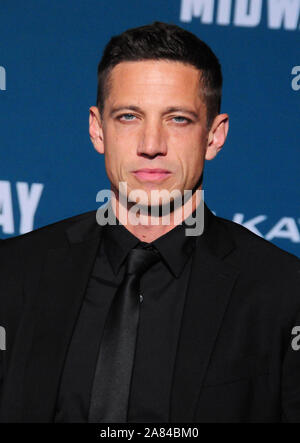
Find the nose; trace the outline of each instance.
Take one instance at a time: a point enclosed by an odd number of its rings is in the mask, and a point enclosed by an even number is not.
[[[165,156],[167,153],[167,147],[166,138],[162,124],[159,120],[153,120],[151,121],[145,121],[141,133],[141,135],[137,151],[137,154],[143,156],[153,158],[159,155]]]

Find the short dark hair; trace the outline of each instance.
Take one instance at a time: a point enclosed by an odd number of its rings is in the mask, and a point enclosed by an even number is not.
[[[98,66],[98,80],[97,103],[100,114],[103,114],[104,103],[109,93],[109,75],[114,67],[121,62],[130,61],[155,60],[166,60],[179,61],[193,66],[201,71],[201,88],[207,111],[207,127],[209,128],[216,115],[220,113],[222,89],[222,77],[221,66],[216,56],[208,45],[190,32],[176,25],[156,21],[151,24],[127,30],[119,35],[113,36],[104,49],[103,55]]]

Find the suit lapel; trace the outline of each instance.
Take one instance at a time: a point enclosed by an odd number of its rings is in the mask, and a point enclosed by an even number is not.
[[[224,228],[215,224],[214,217],[206,207],[206,215],[210,220],[210,226],[198,240],[195,252],[182,320],[181,329],[174,373],[170,417],[172,422],[194,422],[198,399],[210,359],[231,293],[234,284],[238,274],[238,270],[230,264],[224,262],[223,258],[229,254],[234,248],[227,231],[221,232]]]

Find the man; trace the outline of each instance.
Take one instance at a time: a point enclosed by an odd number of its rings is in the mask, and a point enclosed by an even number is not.
[[[6,350],[0,353],[1,403],[1,421],[8,422],[260,422],[300,421],[300,356],[298,342],[300,319],[300,271],[299,260],[233,222],[217,217],[204,205],[204,226],[200,234],[187,236],[187,226],[203,203],[202,186],[204,162],[214,158],[224,144],[228,130],[228,115],[220,112],[222,77],[219,62],[209,47],[192,34],[174,25],[156,23],[130,30],[110,40],[99,65],[97,106],[90,107],[90,136],[95,149],[105,156],[105,165],[112,192],[112,202],[101,212],[92,211],[45,227],[28,234],[2,242],[0,253],[0,323],[6,332]],[[173,197],[169,214],[162,213],[174,189],[183,197],[185,190],[193,190],[189,203]],[[152,191],[168,190],[156,206],[161,212],[150,218]],[[126,197],[139,190],[140,223],[136,224],[132,212],[134,201]],[[111,208],[116,218],[116,225],[98,223]],[[169,225],[161,223],[170,214]]]

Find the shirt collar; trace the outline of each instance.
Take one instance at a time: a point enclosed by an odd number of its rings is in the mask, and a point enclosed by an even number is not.
[[[185,230],[187,226],[190,230],[194,225],[187,225],[185,220],[183,223],[176,226],[170,231],[148,244],[154,246],[159,252],[163,261],[173,275],[178,279],[188,259],[191,255],[194,249],[198,236],[187,236]],[[117,225],[112,225],[108,224],[104,226],[104,244],[105,252],[115,275],[117,275],[130,250],[136,247],[141,241],[135,236],[123,225],[116,219]],[[196,211],[190,216],[195,217]]]

